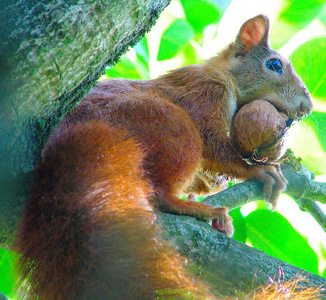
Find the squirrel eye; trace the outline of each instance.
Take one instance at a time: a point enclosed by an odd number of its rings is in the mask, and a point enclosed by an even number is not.
[[[268,60],[267,59],[266,66],[269,70],[270,70],[279,74],[282,74],[284,72],[283,69],[282,63],[279,59],[273,58]]]

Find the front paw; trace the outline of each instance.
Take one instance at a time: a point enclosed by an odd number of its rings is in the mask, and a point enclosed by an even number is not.
[[[215,218],[212,221],[212,228],[230,237],[234,234],[234,229],[232,223],[232,219],[229,215],[228,213],[228,209],[225,207],[222,207],[214,209],[215,214]]]
[[[263,192],[265,201],[270,202],[275,210],[277,201],[281,192],[285,190],[287,183],[287,181],[283,175],[279,164],[273,164],[275,165],[254,166],[254,168],[250,174],[248,179],[253,180],[259,181],[263,183]]]

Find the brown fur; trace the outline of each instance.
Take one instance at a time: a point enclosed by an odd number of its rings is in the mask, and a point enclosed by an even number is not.
[[[164,291],[173,298],[182,299],[185,293],[192,292],[200,298],[206,295],[202,286],[199,291],[194,282],[187,278],[180,268],[185,263],[162,242],[158,239],[157,230],[154,224],[155,216],[148,199],[152,191],[150,184],[144,177],[141,165],[144,156],[139,141],[133,138],[123,129],[109,127],[105,122],[91,120],[87,122],[78,122],[67,127],[63,124],[50,139],[44,151],[44,158],[36,174],[33,192],[26,205],[28,213],[24,216],[17,242],[24,259],[21,265],[22,277],[29,279],[29,293],[21,298],[37,299],[154,299],[157,291]]]
[[[31,289],[27,297],[34,299],[155,299],[155,291],[168,289],[174,299],[184,299],[184,291],[190,291],[197,300],[206,295],[205,288],[196,286],[182,271],[182,260],[157,238],[157,230],[153,223],[155,217],[152,207],[168,212],[193,216],[204,220],[216,219],[220,230],[228,235],[232,235],[232,224],[225,208],[213,208],[200,203],[179,200],[179,194],[191,185],[197,192],[206,191],[210,181],[205,179],[213,175],[263,181],[266,199],[274,203],[287,183],[277,165],[261,166],[248,165],[241,158],[229,139],[230,125],[236,109],[246,103],[262,97],[261,85],[255,86],[254,73],[250,68],[257,72],[257,82],[263,75],[273,77],[265,82],[265,96],[280,109],[293,116],[301,116],[311,111],[311,102],[304,86],[284,59],[284,66],[290,86],[283,89],[296,91],[290,104],[278,98],[284,91],[268,85],[272,81],[284,84],[281,79],[269,74],[259,60],[266,59],[268,55],[280,56],[268,48],[268,20],[261,15],[244,23],[237,38],[237,43],[232,44],[218,56],[201,65],[187,66],[151,81],[110,80],[99,83],[72,112],[66,116],[50,138],[43,152],[43,159],[37,170],[31,194],[26,204],[25,213],[20,225],[16,248],[22,255],[20,266],[22,277],[29,280]],[[262,58],[256,57],[262,52]]]

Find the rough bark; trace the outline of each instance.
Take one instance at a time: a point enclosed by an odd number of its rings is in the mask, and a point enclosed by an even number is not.
[[[203,281],[207,283],[216,294],[232,296],[240,296],[244,293],[250,293],[252,290],[270,283],[270,278],[281,282],[294,281],[298,279],[303,279],[298,282],[297,287],[303,289],[308,287],[313,288],[321,287],[321,299],[326,299],[326,279],[303,270],[268,255],[261,251],[247,246],[213,230],[207,223],[184,216],[177,216],[159,213],[157,222],[162,228],[162,234],[181,254],[189,259],[189,269],[199,276]],[[325,199],[326,190],[326,184],[313,181],[309,172],[305,174],[304,169],[297,172],[291,164],[283,164],[282,169],[283,173],[289,182],[286,193],[297,199],[304,195],[306,201]],[[232,209],[252,201],[263,199],[262,186],[256,182],[242,182],[224,191],[208,197],[203,201],[215,207],[226,206]]]
[[[115,63],[128,47],[134,45],[152,26],[162,10],[168,5],[170,0],[122,0],[118,1],[102,0],[34,0],[5,0],[0,2],[0,107],[0,239],[0,244],[7,246],[11,239],[13,229],[20,215],[20,210],[26,194],[31,172],[39,160],[42,146],[53,128],[65,113],[78,103],[95,83],[107,65]]]
[[[300,279],[297,284],[297,289],[314,288],[321,288],[321,294],[320,299],[326,299],[326,279],[298,268],[264,253],[254,248],[251,248],[224,235],[212,229],[209,225],[205,223],[186,216],[178,216],[159,213],[157,221],[161,227],[163,236],[184,256],[188,259],[188,269],[208,285],[214,294],[224,296],[241,296],[251,293],[253,289],[266,286],[271,283],[271,278],[276,282],[282,282],[295,281]]]

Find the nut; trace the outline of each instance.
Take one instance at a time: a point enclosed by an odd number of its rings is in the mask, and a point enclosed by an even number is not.
[[[280,113],[272,104],[264,100],[256,100],[246,105],[245,105],[238,111],[233,120],[231,128],[231,138],[235,146],[244,158],[249,158],[253,161],[258,162],[266,162],[271,163],[276,161],[283,156],[286,150],[286,138],[288,126],[288,119],[284,113]]]

